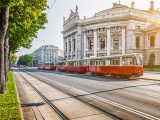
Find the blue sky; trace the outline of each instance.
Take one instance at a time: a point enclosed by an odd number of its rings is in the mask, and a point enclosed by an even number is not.
[[[38,34],[38,38],[33,41],[32,46],[30,49],[25,49],[23,48],[17,53],[19,57],[19,55],[32,53],[33,51],[43,45],[55,45],[59,47],[61,48],[59,49],[63,49],[63,37],[61,33],[61,32],[63,29],[63,16],[68,17],[70,13],[70,9],[71,9],[75,10],[75,6],[78,5],[79,9],[79,14],[82,19],[84,16],[89,17],[93,16],[95,13],[106,9],[112,7],[112,3],[117,2],[118,4],[119,0],[56,0],[56,2],[55,4],[47,16],[48,18],[48,22],[46,25],[46,29],[42,30],[40,30]],[[134,0],[136,4],[135,3],[135,7],[139,9],[143,9],[147,10],[148,9],[150,4],[150,0]],[[121,4],[124,4],[130,6],[130,4],[132,0],[121,0]],[[156,10],[159,6],[160,8],[160,0],[154,0],[155,2],[155,6]],[[50,6],[53,4],[54,0],[48,0],[48,6]]]

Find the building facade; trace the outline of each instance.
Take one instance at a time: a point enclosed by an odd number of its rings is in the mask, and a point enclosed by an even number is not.
[[[33,60],[33,64],[34,66],[47,65],[53,65],[57,62],[62,60],[64,59],[63,55],[64,57],[64,52],[57,47],[58,46],[50,45],[44,45],[46,46],[42,46],[36,50],[32,53]]]
[[[149,10],[140,10],[135,8],[135,2],[131,2],[131,7],[124,5],[120,3],[113,3],[113,7],[96,13],[93,17],[89,18],[84,17],[84,19],[80,19],[77,5],[75,11],[71,10],[70,16],[66,19],[64,18],[63,30],[62,32],[63,36],[64,50],[64,56],[66,60],[81,59],[88,57],[94,56],[95,57],[115,55],[135,53],[142,53],[144,60],[144,66],[149,64],[154,65],[160,65],[160,9],[154,10],[154,2],[153,0],[150,2],[150,6]]]

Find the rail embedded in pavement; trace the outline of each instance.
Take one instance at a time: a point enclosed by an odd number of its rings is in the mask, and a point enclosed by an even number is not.
[[[21,78],[22,76],[24,80],[38,93],[42,98],[44,101],[45,99],[45,101],[57,114],[64,120],[71,120],[61,111],[48,99],[46,98],[48,97],[46,97],[35,87],[24,77],[20,74],[21,76]]]
[[[120,108],[130,112],[138,115],[150,120],[160,120],[160,118],[158,118],[154,116],[148,114],[134,109],[123,105],[119,104],[115,102],[113,102],[109,100],[99,97],[95,95],[92,95],[92,97],[104,102],[105,102],[112,105]],[[38,79],[38,77],[41,78],[48,80],[50,80],[50,79],[43,77],[39,75],[36,75],[32,73],[33,74],[29,73],[28,74],[36,78],[35,76],[37,76]],[[63,93],[67,94],[71,96],[81,100],[82,102],[83,100],[79,98],[76,97],[78,96],[73,96],[73,95],[68,93],[64,91],[61,92],[65,92]],[[86,95],[88,95],[90,94],[86,92],[82,92]],[[93,107],[97,107],[95,106],[93,105]],[[40,80],[43,82],[45,81]],[[45,83],[49,84],[46,82],[45,82]],[[74,91],[76,89],[75,87]],[[81,91],[83,90],[78,90]],[[61,82],[60,84],[62,84]],[[58,90],[60,90],[59,88]]]

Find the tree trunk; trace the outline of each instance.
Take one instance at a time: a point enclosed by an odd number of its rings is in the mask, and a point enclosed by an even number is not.
[[[1,17],[0,20],[1,18],[0,29],[0,93],[4,93],[6,89],[6,82],[5,78],[4,63],[4,43],[6,34],[8,27],[9,12],[9,7],[5,7],[1,8],[2,19]]]
[[[11,48],[9,44],[9,48],[8,59],[8,70],[10,70],[11,66]]]
[[[4,53],[4,68],[5,76],[5,80],[8,81],[7,72],[8,74],[9,68],[9,39],[7,33],[5,37],[4,48],[5,48]]]

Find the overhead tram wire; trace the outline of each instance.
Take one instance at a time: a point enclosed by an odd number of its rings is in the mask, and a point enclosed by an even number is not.
[[[46,14],[48,15],[55,4],[56,2],[56,0],[54,0],[54,1],[50,8],[49,9],[48,13]]]

